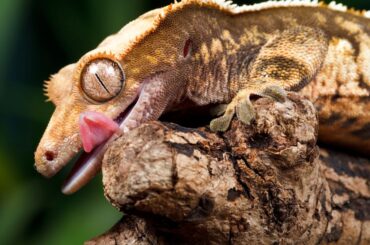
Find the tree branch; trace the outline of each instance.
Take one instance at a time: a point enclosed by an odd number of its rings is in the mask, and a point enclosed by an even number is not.
[[[143,125],[116,140],[106,153],[103,162],[103,181],[106,198],[116,207],[128,214],[114,230],[92,240],[87,244],[104,244],[105,239],[115,238],[114,244],[127,244],[126,237],[137,239],[145,234],[142,244],[165,244],[172,243],[243,244],[247,241],[252,244],[289,244],[296,243],[313,244],[333,242],[356,242],[365,244],[370,242],[370,190],[369,186],[370,162],[364,159],[354,158],[328,151],[321,151],[321,155],[316,144],[318,125],[316,113],[312,103],[293,93],[289,93],[289,99],[284,103],[279,103],[263,98],[257,100],[254,104],[257,116],[255,121],[249,127],[234,119],[230,130],[222,134],[211,133],[207,128],[191,129],[168,123],[152,122]],[[140,230],[131,228],[132,222],[141,226]]]

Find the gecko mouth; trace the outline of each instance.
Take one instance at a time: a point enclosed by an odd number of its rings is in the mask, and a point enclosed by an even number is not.
[[[117,138],[119,134],[114,134],[105,141],[94,148],[91,152],[87,153],[82,150],[71,171],[66,179],[63,184],[62,189],[63,194],[72,194],[78,190],[86,184],[100,171],[103,157],[105,152],[107,149],[109,144]],[[137,96],[126,109],[122,111],[119,115],[114,121],[120,126],[121,132],[126,130],[126,126],[124,124],[125,120],[131,113],[135,107],[139,107],[138,100],[139,102],[139,96]]]
[[[160,117],[165,110],[168,103],[171,98],[163,93],[165,83],[161,76],[157,75],[145,80],[130,104],[115,120],[119,127],[119,132],[124,133],[134,128],[147,121],[156,120]],[[103,156],[111,142],[112,142],[120,135],[115,132],[109,139],[97,146],[89,153],[83,152],[75,164],[71,172],[62,186],[62,192],[65,194],[71,194],[75,192],[90,181],[100,170],[101,168]]]

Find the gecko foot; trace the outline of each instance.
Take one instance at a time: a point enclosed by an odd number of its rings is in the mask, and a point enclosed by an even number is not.
[[[239,120],[248,125],[255,118],[255,113],[252,105],[249,99],[250,95],[251,94],[249,90],[241,90],[226,107],[224,106],[220,106],[218,112],[222,113],[221,109],[226,112],[222,116],[212,120],[210,124],[210,129],[213,131],[219,131],[223,132],[227,130],[235,113]]]
[[[250,100],[250,96],[252,93],[260,96],[270,98],[278,102],[283,102],[286,100],[287,94],[283,88],[279,86],[272,85],[267,87],[260,92],[253,92],[249,89],[244,89],[238,92],[238,93],[232,100],[228,105],[222,104],[212,109],[212,115],[218,116],[224,113],[221,117],[216,118],[212,120],[210,124],[210,130],[215,131],[225,132],[229,127],[234,114],[236,114],[237,118],[241,121],[247,125],[249,125],[256,115],[252,104]]]

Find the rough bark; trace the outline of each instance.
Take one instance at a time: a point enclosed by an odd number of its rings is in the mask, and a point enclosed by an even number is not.
[[[303,244],[324,244],[328,243],[349,244],[370,244],[370,162],[365,159],[357,158],[327,150],[320,150],[316,145],[318,126],[316,113],[312,103],[290,92],[288,101],[281,103],[274,102],[268,99],[258,99],[254,104],[257,115],[256,119],[249,127],[233,119],[231,129],[225,133],[212,133],[206,128],[191,129],[168,123],[152,122],[143,125],[116,140],[110,147],[103,160],[103,182],[106,196],[111,203],[125,213],[124,218],[110,231],[86,243],[89,244],[127,244],[134,240],[138,244]]]
[[[128,244],[164,244],[164,240],[159,236],[155,232],[154,226],[144,219],[132,215],[130,216],[124,216],[117,224],[104,234],[97,238],[93,240],[85,242],[85,245],[91,245],[100,244],[105,245]]]

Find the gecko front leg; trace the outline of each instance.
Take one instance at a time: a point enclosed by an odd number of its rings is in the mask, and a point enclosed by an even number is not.
[[[227,106],[223,115],[211,121],[210,125],[211,131],[226,131],[235,113],[244,124],[248,124],[255,118],[255,113],[249,96],[253,94],[270,98],[281,102],[285,100],[286,94],[285,90],[299,90],[312,80],[320,69],[327,53],[328,45],[328,40],[325,34],[321,30],[308,27],[300,27],[287,30],[277,35],[266,43],[262,48],[251,66],[251,71],[240,79],[241,88],[232,100]]]
[[[259,90],[247,89],[241,89],[238,93],[228,105],[218,108],[224,111],[222,116],[212,120],[210,124],[211,131],[219,131],[223,132],[227,130],[235,113],[238,119],[247,125],[254,119],[255,115],[254,109],[252,104],[250,100],[250,95],[255,94],[264,97],[270,98],[275,100],[281,102],[285,101],[286,95],[285,90],[278,86],[270,86],[261,92],[255,92]],[[221,112],[217,113],[221,115]]]

